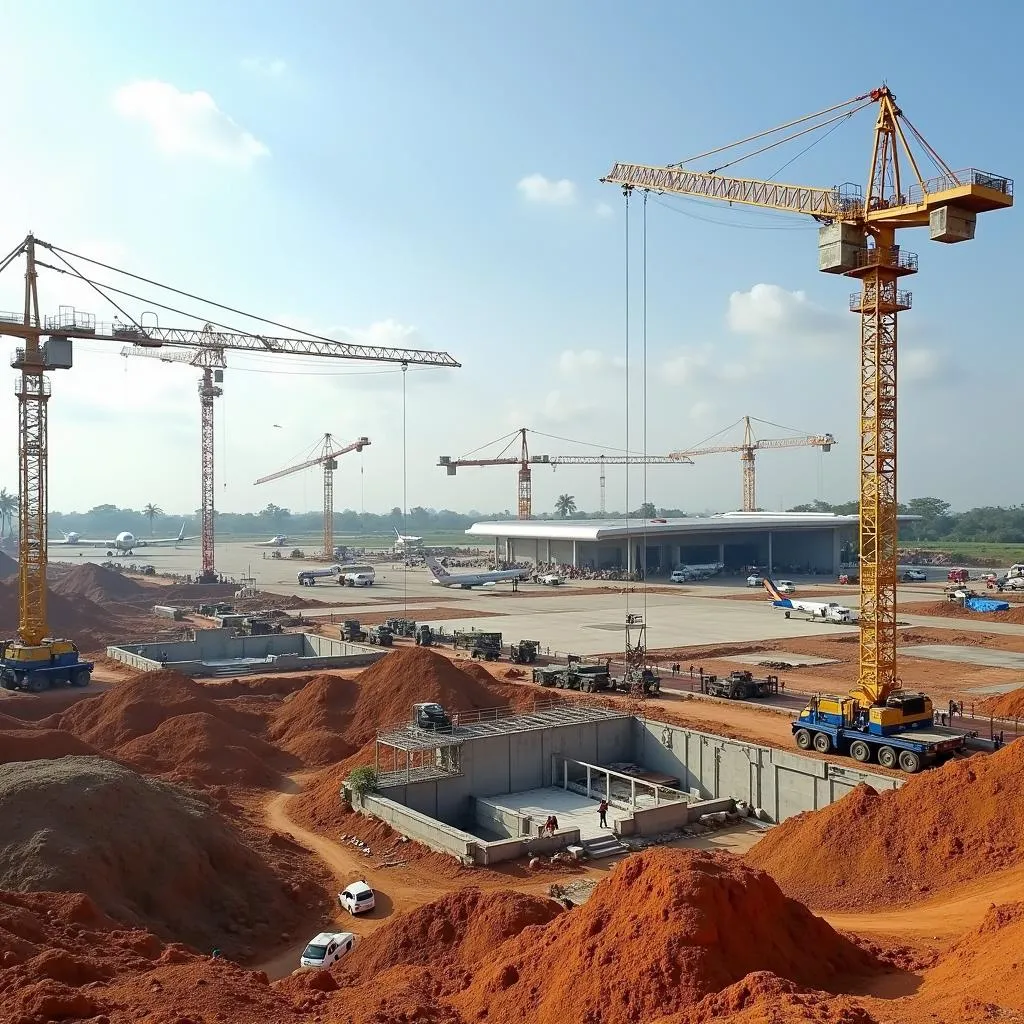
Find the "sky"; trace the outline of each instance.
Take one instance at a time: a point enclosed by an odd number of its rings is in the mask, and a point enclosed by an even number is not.
[[[832,432],[838,443],[828,455],[802,447],[758,456],[758,504],[769,509],[856,496],[859,318],[846,310],[855,282],[817,273],[817,225],[809,218],[672,197],[632,197],[628,219],[621,191],[599,181],[615,161],[670,164],[865,93],[885,80],[909,118],[952,168],[975,166],[1013,177],[1024,156],[1024,139],[1008,117],[1022,102],[1017,49],[1024,13],[1007,1],[987,5],[986,22],[1004,27],[957,44],[964,7],[935,0],[915,45],[910,10],[898,46],[824,14],[820,3],[780,0],[725,17],[714,7],[652,0],[629,11],[606,0],[483,4],[466,0],[270,3],[90,0],[0,1],[7,45],[0,69],[5,155],[0,164],[0,250],[6,254],[29,232],[61,248],[298,329],[362,343],[449,351],[462,368],[409,370],[379,364],[230,352],[216,415],[216,503],[222,511],[255,511],[270,501],[298,512],[320,506],[321,476],[313,469],[255,488],[256,478],[304,459],[326,431],[342,443],[367,435],[371,447],[344,457],[335,476],[335,506],[378,511],[403,506],[515,511],[515,468],[465,468],[452,478],[436,465],[439,455],[458,457],[526,425],[533,454],[587,454],[624,449],[655,454],[691,447],[750,414],[761,437]],[[1013,209],[982,216],[972,245],[938,246],[920,230],[901,233],[900,244],[921,254],[912,310],[900,317],[900,499],[937,494],[958,508],[1017,503],[1018,395],[1024,360],[1018,343],[1020,219]],[[49,508],[67,512],[103,503],[189,512],[200,504],[197,370],[121,353],[116,342],[75,342],[75,368],[51,375]],[[817,136],[757,156],[730,173],[824,186],[866,179],[874,120],[870,107],[801,153]],[[720,453],[686,466],[631,468],[627,500],[698,512],[739,507],[739,456]],[[130,315],[153,309],[161,326],[201,327],[206,320],[282,336],[292,334],[93,267],[94,278],[143,297],[122,302]],[[534,470],[534,511],[549,511],[563,491],[589,510],[599,507],[599,475],[595,466]],[[68,304],[109,321],[117,311],[83,282],[43,268],[38,283],[43,315]],[[0,399],[8,443],[0,448],[0,485],[17,490],[15,375]],[[0,310],[22,309],[22,265],[0,273]],[[627,504],[624,471],[608,468],[608,508]]]

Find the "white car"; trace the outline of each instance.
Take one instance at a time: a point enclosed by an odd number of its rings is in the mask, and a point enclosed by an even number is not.
[[[355,915],[373,910],[375,906],[375,894],[365,881],[360,880],[351,884],[338,895],[338,901],[342,908]]]
[[[776,587],[779,592],[785,594],[791,594],[795,593],[796,587],[792,580],[778,580],[776,583]]]
[[[749,587],[762,587],[765,579],[760,575],[755,573],[747,577],[746,584]]]
[[[312,938],[305,948],[300,958],[300,966],[304,968],[325,968],[337,963],[353,949],[356,939],[355,935],[349,932],[321,932]]]
[[[925,571],[918,569],[908,569],[902,574],[902,582],[923,582],[927,581],[927,574]]]

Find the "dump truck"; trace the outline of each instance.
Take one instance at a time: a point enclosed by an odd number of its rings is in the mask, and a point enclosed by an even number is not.
[[[500,660],[502,652],[502,633],[491,633],[477,632],[474,636],[474,642],[470,651],[472,659],[482,659],[488,661]]]
[[[345,640],[355,642],[365,641],[367,637],[366,632],[362,630],[359,620],[344,620],[341,632],[342,638]]]
[[[770,675],[764,678],[755,678],[750,671],[743,670],[732,672],[721,678],[715,675],[704,676],[701,687],[703,693],[713,696],[731,699],[746,699],[777,694],[779,689],[778,676]]]
[[[76,644],[68,640],[45,638],[40,645],[24,645],[14,640],[5,640],[0,648],[0,685],[9,690],[24,690],[34,693],[39,693],[56,686],[84,687],[89,685],[94,663],[82,660]]]
[[[540,645],[538,641],[532,640],[522,640],[518,642],[510,645],[509,654],[512,662],[518,664],[533,664],[536,660]]]
[[[934,726],[934,712],[931,699],[925,694],[895,690],[887,694],[883,701],[865,705],[855,696],[815,695],[791,726],[796,744],[802,750],[813,749],[821,754],[837,753],[847,755],[863,764],[874,760],[884,767],[914,773],[925,767],[941,763],[965,749],[966,736],[951,730]]]
[[[389,647],[393,645],[394,635],[392,631],[388,628],[386,624],[381,624],[371,628],[367,634],[367,639],[370,644]]]

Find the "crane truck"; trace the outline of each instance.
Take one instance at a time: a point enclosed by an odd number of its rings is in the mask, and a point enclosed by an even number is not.
[[[39,644],[25,644],[15,640],[5,640],[0,647],[0,685],[9,690],[26,690],[33,693],[40,693],[53,686],[64,685],[83,687],[90,685],[93,663],[81,660],[77,645],[65,639],[44,638]]]

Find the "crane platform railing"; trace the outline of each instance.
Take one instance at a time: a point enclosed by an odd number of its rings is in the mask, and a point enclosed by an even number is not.
[[[928,196],[966,186],[974,185],[1012,196],[1013,192],[1013,180],[1004,176],[974,168],[965,168],[948,174],[926,179],[922,182],[914,182],[908,186],[904,199],[907,204],[924,202]],[[890,205],[904,205],[898,202],[890,202]]]

